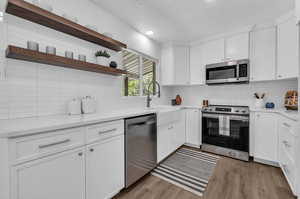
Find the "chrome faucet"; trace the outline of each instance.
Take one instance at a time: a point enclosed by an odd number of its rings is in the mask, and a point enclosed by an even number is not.
[[[150,86],[155,84],[156,85],[158,86],[158,92],[152,93],[152,95],[156,95],[157,94],[160,99],[161,94],[160,85],[157,81],[151,81],[148,86],[147,93],[147,108],[150,108],[150,103],[152,100],[150,96]]]

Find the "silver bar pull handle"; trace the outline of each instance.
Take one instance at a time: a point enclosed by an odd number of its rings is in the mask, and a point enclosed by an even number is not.
[[[113,132],[117,130],[117,128],[112,128],[114,129],[104,130],[106,131],[101,131],[100,130],[99,135],[108,133]]]
[[[60,141],[48,144],[43,145],[39,145],[39,148],[42,149],[51,147],[62,144],[67,143],[71,141],[70,139],[67,139]]]

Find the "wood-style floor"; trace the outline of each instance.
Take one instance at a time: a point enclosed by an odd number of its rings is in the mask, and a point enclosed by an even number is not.
[[[207,188],[202,198],[169,183],[160,179],[160,178],[149,175],[145,177],[130,189],[122,192],[113,199],[200,199],[198,198],[205,199],[295,199],[280,169],[270,166],[268,166],[252,162],[244,162],[228,158],[222,157],[218,162],[213,175],[210,180]]]

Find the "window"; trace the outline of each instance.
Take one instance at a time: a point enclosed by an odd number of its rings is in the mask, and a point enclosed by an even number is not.
[[[151,84],[150,89],[149,86],[151,82],[156,80],[156,62],[151,59],[139,54],[127,50],[123,50],[122,53],[124,69],[128,71],[129,73],[124,79],[124,91],[123,89],[124,96],[146,96],[148,92],[148,88],[149,89],[150,93],[154,93],[155,91],[155,84]]]

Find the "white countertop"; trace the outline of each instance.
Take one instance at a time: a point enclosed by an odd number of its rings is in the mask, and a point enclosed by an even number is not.
[[[295,121],[299,121],[299,116],[298,111],[288,110],[281,108],[283,109],[274,109],[258,108],[251,108],[250,111],[255,112],[266,112],[277,113],[283,115],[283,116]]]
[[[60,115],[37,117],[16,119],[0,120],[0,138],[7,138],[23,136],[35,134],[43,132],[52,131],[56,130],[82,126],[103,122],[117,120],[136,116],[149,114],[153,113],[157,113],[158,111],[154,109],[149,109],[141,110],[131,109],[129,110],[125,110],[102,114],[92,114],[71,116],[69,115]]]
[[[174,107],[170,106],[158,106],[153,108],[145,109],[126,109],[107,113],[99,114],[101,113],[82,115],[71,116],[69,115],[59,115],[27,118],[15,119],[0,120],[0,138],[11,138],[36,134],[43,132],[53,131],[63,129],[77,127],[93,124],[104,122],[117,120],[132,117],[154,113],[161,114],[168,112],[175,111],[186,108],[190,108],[201,109],[201,106],[187,106],[183,105]],[[269,112],[278,113],[288,118],[293,120],[298,121],[298,111],[288,111],[284,109],[251,109],[252,112]]]

